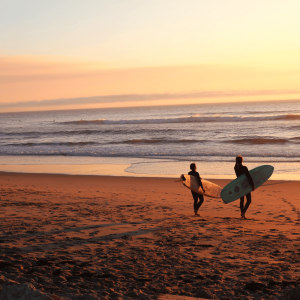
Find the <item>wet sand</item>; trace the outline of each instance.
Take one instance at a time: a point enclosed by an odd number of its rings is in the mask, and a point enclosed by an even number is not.
[[[300,206],[298,181],[269,181],[253,192],[251,205],[246,215],[249,220],[240,220],[239,201],[224,205],[221,199],[206,198],[198,217],[193,216],[193,201],[190,191],[174,178],[157,178],[30,174],[0,172],[1,238],[0,283],[1,287],[23,283],[30,283],[38,290],[57,299],[172,299],[171,295],[210,299],[281,299],[288,292],[300,285]],[[210,180],[223,187],[231,180]]]

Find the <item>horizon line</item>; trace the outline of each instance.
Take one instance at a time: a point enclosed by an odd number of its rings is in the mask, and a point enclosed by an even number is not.
[[[228,101],[224,102],[224,101],[209,102],[193,103],[177,103],[163,104],[157,105],[159,104],[140,105],[120,106],[104,107],[76,108],[63,108],[39,110],[34,110],[12,111],[0,112],[0,114],[19,113],[41,112],[52,111],[70,111],[98,109],[109,109],[128,108],[149,107],[171,106],[174,106],[200,105],[221,104],[247,103],[264,102],[295,102],[300,101],[300,96],[299,99],[282,99],[256,100],[252,100]]]

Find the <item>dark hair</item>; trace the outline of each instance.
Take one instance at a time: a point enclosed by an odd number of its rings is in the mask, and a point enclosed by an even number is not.
[[[190,169],[194,171],[195,169],[196,171],[196,164],[195,163],[191,163],[190,165]]]
[[[240,155],[236,157],[236,163],[238,164],[242,164],[243,160],[243,157]]]

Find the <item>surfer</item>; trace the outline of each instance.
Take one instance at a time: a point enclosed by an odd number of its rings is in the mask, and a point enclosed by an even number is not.
[[[203,195],[197,193],[193,191],[191,191],[194,201],[194,212],[196,216],[200,216],[198,213],[199,208],[200,208],[204,201],[204,199]],[[191,171],[188,174],[196,177],[201,188],[202,188],[203,192],[205,192],[205,191],[202,184],[201,178],[198,172],[196,172],[196,165],[195,163],[191,163],[190,166]],[[199,203],[198,201],[199,198]]]
[[[242,165],[243,161],[243,157],[241,156],[237,156],[236,159],[236,163],[234,169],[237,177],[241,176],[242,174],[246,174],[253,191],[255,190],[255,187],[251,176],[246,166]],[[246,219],[245,214],[251,202],[251,193],[247,193],[246,196],[247,201],[245,205],[244,204],[244,196],[240,198],[240,205],[241,217],[242,219]]]

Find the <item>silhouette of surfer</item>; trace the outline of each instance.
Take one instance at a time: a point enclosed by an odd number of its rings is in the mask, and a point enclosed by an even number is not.
[[[204,199],[203,195],[197,193],[193,191],[191,191],[194,201],[194,212],[196,216],[200,216],[198,213],[199,208],[200,208],[204,201]],[[203,192],[205,192],[205,191],[202,184],[201,178],[199,174],[196,170],[196,165],[195,163],[191,163],[190,166],[191,171],[188,174],[196,177],[201,188],[202,188]],[[199,203],[198,201],[199,198]]]
[[[236,163],[234,169],[237,177],[242,176],[240,175],[246,174],[250,184],[251,184],[253,192],[255,189],[255,187],[251,176],[249,172],[247,167],[242,164],[243,162],[243,157],[241,156],[237,156],[236,159]],[[251,193],[247,193],[246,196],[247,201],[245,205],[244,204],[244,196],[240,198],[240,205],[241,217],[242,219],[246,219],[245,214],[251,202]]]

